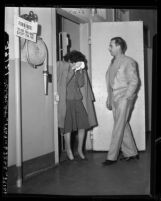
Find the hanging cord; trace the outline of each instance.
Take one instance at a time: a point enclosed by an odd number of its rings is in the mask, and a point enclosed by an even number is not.
[[[28,63],[34,68],[35,68],[37,67],[33,64],[31,62],[29,58],[29,50],[28,45],[29,41],[27,39],[26,42],[26,54]]]

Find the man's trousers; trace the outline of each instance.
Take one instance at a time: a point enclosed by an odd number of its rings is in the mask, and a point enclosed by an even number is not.
[[[122,152],[124,156],[124,157],[128,157],[137,155],[137,149],[133,136],[130,126],[128,120],[129,122],[130,113],[133,106],[133,100],[129,100],[125,99],[121,98],[123,99],[120,99],[116,102],[112,101],[112,108],[114,120],[114,124],[112,133],[112,137],[110,146],[109,151],[107,157],[108,160],[117,160],[119,154],[120,148]]]

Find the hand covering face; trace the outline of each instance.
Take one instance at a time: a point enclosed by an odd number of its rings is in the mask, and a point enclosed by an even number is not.
[[[85,68],[85,66],[84,62],[76,62],[76,64],[72,67],[73,71],[74,69],[76,73],[77,70],[81,70]]]

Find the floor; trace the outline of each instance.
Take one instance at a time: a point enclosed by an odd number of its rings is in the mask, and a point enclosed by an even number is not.
[[[28,194],[51,195],[83,195],[87,196],[90,195],[94,196],[115,195],[150,195],[150,147],[149,142],[146,151],[140,152],[140,159],[138,160],[124,161],[118,160],[118,162],[110,166],[102,166],[102,162],[105,160],[106,154],[105,152],[85,152],[88,159],[87,161],[81,161],[77,159],[73,161],[64,160],[57,166],[51,167],[40,173],[24,179],[23,183],[22,188],[18,189],[13,185],[8,186],[8,195],[13,194]]]

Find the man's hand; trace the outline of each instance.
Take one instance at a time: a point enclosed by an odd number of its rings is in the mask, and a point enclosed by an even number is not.
[[[109,110],[112,110],[112,105],[109,100],[109,97],[107,97],[106,105]]]

